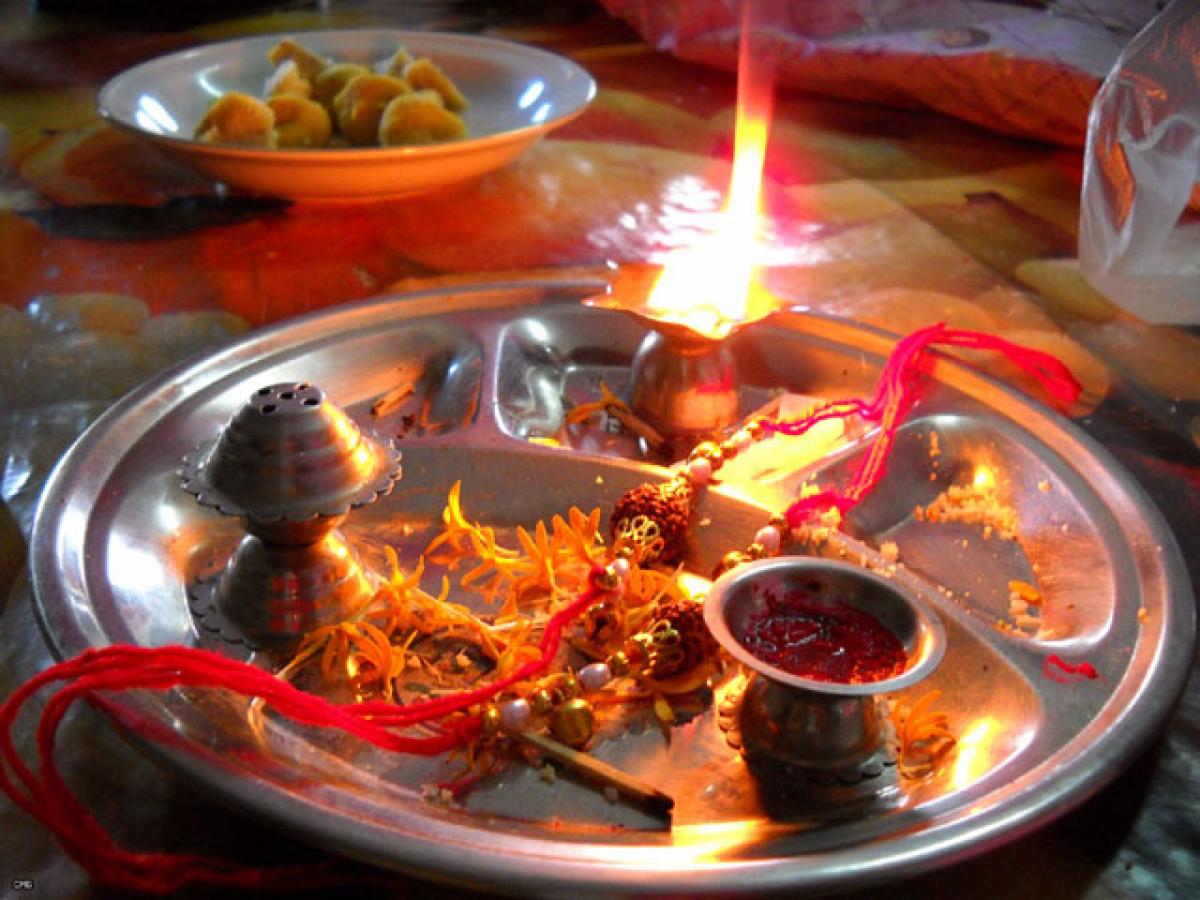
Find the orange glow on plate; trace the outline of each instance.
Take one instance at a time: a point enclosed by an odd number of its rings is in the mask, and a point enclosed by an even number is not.
[[[672,828],[671,836],[677,853],[687,857],[693,865],[716,862],[732,851],[752,845],[757,840],[777,829],[771,822],[763,819],[745,819],[741,820],[706,823],[693,823]]]
[[[989,749],[994,742],[999,732],[999,722],[991,716],[984,716],[969,725],[958,740],[952,778],[953,787],[961,789],[973,783],[985,772],[990,763]]]
[[[989,466],[984,464],[980,464],[976,466],[973,477],[973,486],[980,490],[990,490],[996,487],[997,480],[995,471]]]
[[[369,473],[375,466],[375,459],[370,446],[363,442],[358,445],[351,455],[351,460],[354,467],[361,473]]]
[[[753,30],[748,19],[743,21],[738,74],[738,86],[733,165],[728,199],[711,234],[692,246],[671,253],[646,303],[645,314],[662,321],[684,325],[711,339],[725,338],[735,325],[763,317],[778,305],[768,293],[756,285],[755,272],[760,240],[762,179],[772,107],[772,72],[762,61],[766,54],[756,54],[749,45]],[[752,4],[742,7],[748,12]]]
[[[696,600],[702,599],[708,592],[712,584],[711,580],[688,572],[680,571],[676,578],[678,587],[689,599]]]

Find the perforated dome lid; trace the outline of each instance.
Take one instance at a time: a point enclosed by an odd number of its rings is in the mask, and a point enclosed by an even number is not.
[[[400,451],[365,432],[314,384],[289,382],[259,388],[231,419],[215,441],[184,461],[180,484],[200,502],[225,514],[263,521],[284,519],[296,522],[320,516],[338,516],[388,493],[401,474]]]

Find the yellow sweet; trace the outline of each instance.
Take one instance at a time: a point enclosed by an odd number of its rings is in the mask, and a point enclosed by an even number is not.
[[[403,77],[404,69],[413,62],[413,58],[404,47],[399,47],[389,60],[380,64],[378,68],[381,73],[397,77]]]
[[[286,94],[309,97],[313,91],[312,83],[302,76],[298,67],[294,60],[285,60],[267,80],[264,86],[264,95],[268,97]]]
[[[404,67],[403,76],[414,90],[432,90],[437,92],[444,102],[445,107],[453,112],[465,111],[470,105],[468,100],[446,74],[428,58],[419,58]]]
[[[307,49],[290,38],[285,38],[269,51],[268,58],[272,65],[278,66],[289,60],[295,63],[300,74],[304,78],[311,81],[327,66],[327,60]]]
[[[264,102],[244,93],[234,91],[227,93],[215,101],[197,126],[195,134],[200,142],[269,147],[273,146],[275,118],[271,108]]]
[[[334,100],[349,82],[358,76],[370,74],[370,70],[365,66],[352,63],[335,63],[328,66],[317,75],[313,83],[312,98],[323,105],[331,116],[335,116]]]
[[[280,148],[310,148],[327,146],[332,133],[331,119],[323,106],[313,100],[293,94],[283,94],[268,98],[267,103],[275,117],[274,137],[276,146]]]
[[[262,87],[265,102],[245,93],[232,91],[214,102],[194,132],[197,141],[285,149],[327,147],[424,145],[466,137],[468,125],[456,114],[470,106],[467,99],[447,75],[428,58],[414,59],[404,47],[398,47],[390,57],[369,64],[334,61],[319,55],[288,37],[278,42],[267,55],[275,70]]]
[[[378,127],[378,140],[382,146],[416,145],[437,143],[464,138],[467,133],[467,127],[461,118],[444,107],[442,97],[436,92],[428,89],[393,97],[384,110]]]
[[[354,77],[334,99],[334,111],[339,130],[354,145],[364,146],[376,143],[384,108],[396,97],[411,92],[411,88],[405,81],[386,75],[367,74]]]

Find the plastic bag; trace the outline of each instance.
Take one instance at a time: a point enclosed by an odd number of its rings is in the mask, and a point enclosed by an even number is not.
[[[1177,0],[1130,42],[1099,90],[1090,115],[1081,204],[1079,251],[1081,270],[1092,284],[1116,304],[1152,323],[1200,324],[1200,114],[1200,5],[1193,0]]]

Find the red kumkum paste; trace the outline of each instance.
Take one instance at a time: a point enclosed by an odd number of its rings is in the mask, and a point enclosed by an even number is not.
[[[789,674],[814,680],[852,684],[879,681],[899,674],[905,667],[907,655],[899,639],[869,613],[843,605],[831,605],[815,601],[803,591],[793,591],[782,598],[768,594],[765,605],[746,620],[745,633],[738,636],[739,642],[756,657]]]

